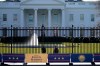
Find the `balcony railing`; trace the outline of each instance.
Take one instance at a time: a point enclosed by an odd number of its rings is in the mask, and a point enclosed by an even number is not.
[[[0,7],[2,8],[7,7],[11,8],[15,8],[18,7],[16,8],[20,7],[20,3],[18,2],[0,2]]]
[[[92,8],[97,7],[98,3],[97,5],[97,2],[66,2],[66,7],[75,7],[80,8],[78,7],[83,7],[88,8],[86,7]]]

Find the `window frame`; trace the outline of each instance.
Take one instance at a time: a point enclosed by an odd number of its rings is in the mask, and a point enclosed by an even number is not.
[[[7,21],[7,14],[3,14],[3,21]]]
[[[18,19],[18,14],[13,14],[13,20],[15,23]]]
[[[95,20],[95,14],[91,14],[91,22],[94,22]]]
[[[74,14],[69,14],[69,21],[73,22],[74,20]]]
[[[80,14],[80,21],[84,21],[84,14]]]
[[[29,22],[33,22],[34,21],[33,18],[34,20],[33,14],[28,14],[28,20]]]

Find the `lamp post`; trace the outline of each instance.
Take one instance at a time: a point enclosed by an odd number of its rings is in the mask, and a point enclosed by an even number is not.
[[[73,24],[72,27],[72,54],[73,52],[73,43],[74,39],[73,34]]]

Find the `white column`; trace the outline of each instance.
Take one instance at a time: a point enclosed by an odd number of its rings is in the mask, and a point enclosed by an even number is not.
[[[48,9],[48,26],[50,29],[51,26],[51,9]],[[48,32],[48,36],[50,36],[50,32],[51,34],[50,30]]]
[[[66,10],[62,9],[62,27],[65,27],[65,11]]]
[[[51,9],[48,9],[48,27],[51,27]]]
[[[24,19],[24,9],[21,9],[21,17],[19,18],[21,18],[20,22],[21,20],[20,25],[21,28],[24,27],[24,22],[25,24]],[[23,30],[21,30],[19,34],[21,35],[19,36],[25,36],[23,34]]]
[[[21,9],[21,18],[20,16],[21,20],[20,19],[21,23],[20,21],[20,27],[24,27],[24,9]]]
[[[34,21],[35,19],[34,26],[35,27],[37,27],[37,13],[38,9],[34,9],[35,10],[35,14],[34,14],[35,16]]]

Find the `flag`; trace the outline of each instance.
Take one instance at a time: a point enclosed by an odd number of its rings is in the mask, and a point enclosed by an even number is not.
[[[70,54],[49,54],[48,57],[48,62],[70,62]]]
[[[93,60],[93,54],[71,54],[71,62],[92,62]]]

